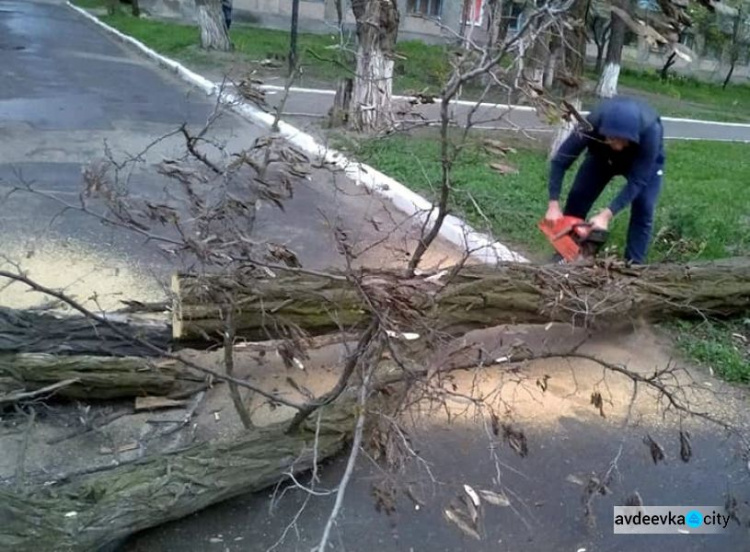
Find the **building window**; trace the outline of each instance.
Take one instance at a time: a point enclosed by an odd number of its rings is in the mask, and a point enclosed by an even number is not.
[[[440,17],[442,12],[442,0],[408,0],[407,5],[407,13],[427,17]]]

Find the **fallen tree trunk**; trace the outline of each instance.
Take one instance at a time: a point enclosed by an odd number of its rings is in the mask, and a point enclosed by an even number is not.
[[[178,361],[132,357],[62,356],[40,353],[0,354],[0,393],[15,393],[20,390],[33,391],[65,381],[76,381],[55,391],[55,396],[78,399],[109,399],[140,396],[180,394],[198,385],[194,382],[201,381],[199,377],[191,375]]]
[[[425,327],[451,333],[509,323],[620,321],[625,317],[659,320],[701,315],[729,316],[746,312],[750,307],[750,258],[743,257],[711,262],[684,264],[659,264],[636,267],[604,263],[593,266],[507,264],[496,267],[482,266],[465,267],[446,286],[427,278],[404,279],[396,271],[363,271],[359,279],[370,300],[392,315],[419,312]],[[282,335],[293,325],[312,335],[338,331],[340,327],[350,329],[367,322],[368,311],[355,283],[350,279],[292,272],[275,278],[238,281],[225,278],[181,274],[174,276],[173,337],[178,340],[219,339],[224,328],[220,313],[227,308],[225,297],[232,296],[236,335],[249,339],[266,339]],[[418,331],[404,322],[404,331]]]
[[[0,307],[0,353],[40,353],[88,355],[139,356],[155,356],[153,350],[126,339],[108,326],[82,316],[59,316],[47,313],[18,310]],[[168,324],[113,315],[108,317],[114,326],[126,335],[139,337],[163,349],[169,348],[171,341],[171,332]]]
[[[76,477],[53,484],[26,485],[23,492],[0,487],[0,550],[25,551],[54,550],[59,552],[94,551],[136,532],[188,515],[220,501],[265,488],[282,479],[287,472],[299,473],[310,469],[315,457],[320,462],[342,450],[353,430],[355,410],[353,404],[345,402],[322,410],[316,453],[312,450],[316,439],[316,423],[312,419],[292,434],[286,434],[282,425],[253,430],[229,442],[196,445],[186,450],[156,456],[94,474]]]

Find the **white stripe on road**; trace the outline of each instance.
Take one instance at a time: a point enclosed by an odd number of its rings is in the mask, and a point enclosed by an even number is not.
[[[662,115],[661,120],[674,123],[697,124],[724,127],[745,128],[750,129],[750,123],[739,123],[671,117]],[[511,104],[482,103],[481,106],[487,108],[505,109],[526,112],[532,112],[536,111],[535,107]],[[290,87],[291,92],[307,94],[313,94],[335,96],[335,90],[296,87]],[[280,92],[285,90],[284,86],[262,84],[258,88],[274,92]],[[472,106],[476,105],[477,101],[461,100],[453,100],[451,103],[464,106]],[[394,95],[393,98],[397,100],[412,100],[412,96]],[[581,110],[581,114],[585,115],[590,112]],[[719,139],[718,141],[727,141]]]
[[[509,104],[502,104],[482,103],[482,107],[493,108],[512,109],[518,111],[531,112],[535,111],[535,107]],[[335,96],[336,91],[325,89],[318,89],[290,87],[290,92]],[[259,86],[260,89],[275,92],[283,92],[286,87],[275,85],[270,85],[264,84]],[[461,100],[452,100],[450,103],[465,106],[472,106],[476,105],[477,101]],[[394,95],[391,97],[395,100],[413,100],[413,96]]]
[[[434,221],[436,217],[434,204],[397,181],[367,165],[350,160],[340,153],[316,141],[314,137],[281,120],[278,124],[280,135],[296,146],[315,158],[320,158],[334,166],[341,168],[354,183],[362,186],[392,203],[396,208],[426,224]],[[148,57],[178,74],[182,79],[204,90],[207,95],[219,95],[219,100],[257,124],[270,128],[274,120],[273,116],[260,110],[236,95],[224,93],[220,85],[211,82],[177,62],[158,53],[133,37],[129,36],[106,24],[93,15],[67,1],[67,6],[103,29],[135,47]],[[465,221],[451,214],[444,219],[438,235],[465,251],[470,252],[471,256],[483,262],[492,264],[509,261],[530,262],[526,258],[510,249],[490,236],[476,231]]]

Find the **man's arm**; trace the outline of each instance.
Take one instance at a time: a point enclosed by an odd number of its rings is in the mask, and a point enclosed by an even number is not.
[[[562,186],[565,174],[581,153],[585,149],[587,141],[587,137],[581,129],[576,128],[561,145],[551,161],[548,189],[550,201],[558,201],[562,190]]]
[[[635,159],[627,178],[627,182],[625,186],[609,205],[609,208],[613,216],[630,204],[650,181],[653,176],[653,172],[660,149],[661,137],[661,133],[658,124],[654,124],[651,128],[645,135],[642,140],[640,146],[640,153]]]

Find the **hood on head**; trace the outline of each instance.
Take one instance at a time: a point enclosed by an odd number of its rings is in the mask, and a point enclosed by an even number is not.
[[[640,112],[637,105],[633,102],[613,100],[602,113],[601,120],[599,127],[599,133],[603,136],[609,138],[620,138],[638,144],[640,136]]]

